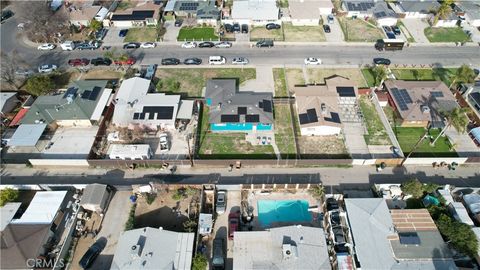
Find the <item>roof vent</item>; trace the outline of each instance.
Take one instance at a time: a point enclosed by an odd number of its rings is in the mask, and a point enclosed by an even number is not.
[[[422,113],[430,113],[430,108],[426,105],[422,105],[421,108]]]
[[[283,244],[282,247],[283,256],[283,260],[289,260],[298,258],[297,247],[290,244]]]
[[[130,254],[133,256],[131,257],[134,257],[140,256],[140,245],[133,245],[131,246],[131,250]]]
[[[321,105],[321,109],[322,115],[326,115],[327,113],[327,108],[325,103],[322,103]]]
[[[73,103],[74,95],[72,94],[68,94],[66,98],[67,102],[67,104],[72,104]]]

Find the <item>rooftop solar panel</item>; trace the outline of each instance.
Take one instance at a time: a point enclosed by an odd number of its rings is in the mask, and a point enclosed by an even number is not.
[[[269,100],[265,100],[264,98],[263,103],[263,110],[266,112],[273,112],[272,102]]]
[[[143,113],[149,113],[149,119],[155,119],[153,114],[157,113],[157,115],[156,119],[163,120],[172,119],[173,117],[174,106],[145,106],[143,109]]]
[[[146,114],[142,112],[142,114],[141,112],[138,119],[140,120],[144,120],[146,115],[144,115]]]
[[[252,123],[257,123],[261,120],[259,120],[259,115],[257,114],[253,115],[245,115],[245,122]]]
[[[95,86],[92,91],[92,92],[89,97],[89,100],[96,100],[102,89],[101,87]]]
[[[408,110],[408,105],[406,104],[412,104],[413,102],[411,98],[406,89],[401,89],[393,88],[392,87],[391,92],[394,97],[396,101],[396,103],[400,110],[404,111]]]
[[[299,114],[299,120],[300,124],[306,124],[310,123],[308,116],[305,112],[304,114]]]
[[[140,113],[134,113],[133,116],[133,120],[138,120],[140,116]]]
[[[398,234],[399,236],[400,244],[405,245],[420,245],[421,241],[416,232],[399,232]]]
[[[318,117],[315,109],[309,109],[305,112],[307,113],[299,114],[299,118],[300,124],[306,124],[311,123],[318,122]]]
[[[444,97],[444,96],[443,92],[439,91],[432,91],[430,92],[432,97]]]
[[[88,90],[86,90],[82,93],[81,98],[84,99],[89,99],[90,95],[91,95],[92,91]]]
[[[70,94],[75,96],[78,90],[78,88],[72,87],[70,87],[70,89],[69,87],[63,96],[63,98],[66,98],[69,94],[70,96]]]
[[[475,92],[468,95],[472,98],[470,99],[473,99],[480,107],[480,92]]]
[[[342,87],[340,86],[336,88],[338,93],[340,97],[355,97],[355,92],[354,87]]]
[[[241,115],[245,115],[247,112],[247,107],[238,107],[238,114]]]
[[[240,119],[239,115],[230,115],[224,114],[222,115],[221,116],[221,122],[224,123],[235,123],[239,122]]]
[[[138,11],[133,11],[132,14],[114,14],[111,19],[113,21],[123,21],[140,20],[144,20],[148,18],[153,18],[154,12],[153,10],[147,10],[141,11],[143,10],[136,10]]]
[[[325,117],[324,120],[327,121],[335,123],[339,123],[340,124],[341,122],[339,114],[334,112],[331,112],[329,118]]]

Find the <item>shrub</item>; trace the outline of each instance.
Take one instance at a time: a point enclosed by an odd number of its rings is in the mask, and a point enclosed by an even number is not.
[[[192,270],[205,270],[207,266],[207,259],[204,255],[200,254],[196,254],[192,261]]]
[[[125,224],[125,231],[131,230],[134,229],[135,223],[135,217],[136,203],[135,203],[133,204],[132,204],[129,215],[127,222]]]
[[[441,234],[445,236],[451,243],[455,249],[462,253],[471,257],[477,256],[478,248],[478,241],[475,235],[470,226],[464,223],[459,222],[453,219],[447,215],[442,213],[436,221],[437,226]]]
[[[6,204],[10,202],[13,202],[17,200],[19,196],[19,191],[11,188],[7,188],[0,191],[0,206],[2,207]]]

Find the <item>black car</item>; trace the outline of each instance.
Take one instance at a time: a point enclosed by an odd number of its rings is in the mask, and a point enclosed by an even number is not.
[[[392,26],[391,28],[394,34],[396,35],[400,35],[401,33],[401,31],[399,27],[397,26]]]
[[[1,13],[1,23],[2,23],[6,20],[14,15],[14,13],[10,10],[3,10]]]
[[[242,24],[241,27],[241,32],[244,33],[248,33],[248,25],[246,24]]]
[[[106,244],[106,239],[104,238],[100,238],[102,239],[97,240],[87,251],[80,260],[79,262],[80,268],[81,266],[84,270],[85,269],[89,268],[104,248]]]
[[[106,35],[108,31],[108,29],[104,28],[101,29],[96,32],[95,31],[95,36],[96,40],[103,40]]]
[[[189,58],[185,59],[183,63],[186,65],[200,65],[202,62],[202,60],[198,58]]]
[[[106,66],[110,66],[112,64],[112,60],[108,58],[103,58],[99,57],[101,58],[96,58],[91,60],[90,63],[95,66],[103,65]]]
[[[179,27],[183,24],[183,20],[179,19],[177,19],[174,24],[175,27]]]
[[[227,33],[232,33],[233,31],[233,26],[230,24],[226,24],[225,23],[224,28]]]
[[[380,65],[390,65],[391,63],[392,62],[388,59],[384,58],[374,58],[373,61],[375,64]]]
[[[261,47],[266,47],[270,48],[274,46],[274,44],[273,40],[261,40],[256,43],[256,47],[263,48]]]
[[[268,30],[279,29],[282,27],[278,24],[272,23],[268,23],[266,26],[267,31]]]
[[[241,29],[240,24],[236,23],[233,25],[233,32],[237,32],[236,33],[241,31]]]
[[[176,65],[180,64],[180,60],[176,58],[164,58],[163,60],[162,58],[161,64],[164,65]]]
[[[330,26],[328,25],[323,25],[324,32],[326,33],[330,33],[331,31]]]
[[[211,48],[215,46],[216,45],[212,42],[201,42],[203,43],[199,43],[198,46],[200,48]]]
[[[123,48],[126,49],[135,49],[139,48],[141,44],[140,43],[130,42],[131,43],[124,44]]]

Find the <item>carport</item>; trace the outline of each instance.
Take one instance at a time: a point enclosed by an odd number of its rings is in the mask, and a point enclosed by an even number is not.
[[[14,147],[21,146],[19,147],[28,146],[36,146],[36,145],[46,128],[47,124],[21,124],[17,129],[10,140],[8,141],[7,145],[10,146],[16,146]],[[38,152],[40,150],[37,148]]]

